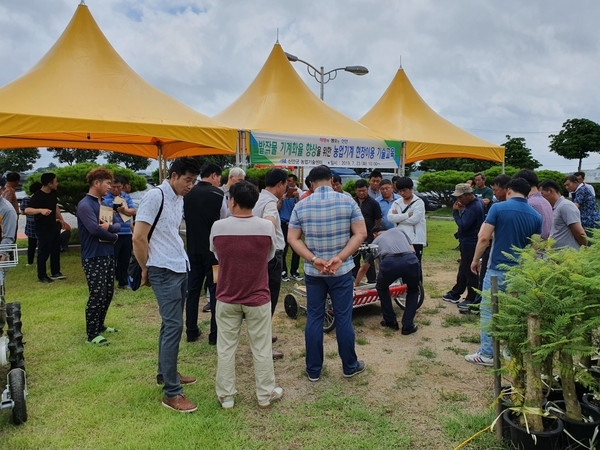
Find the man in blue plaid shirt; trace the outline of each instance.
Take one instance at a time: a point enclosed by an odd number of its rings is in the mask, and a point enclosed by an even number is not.
[[[332,171],[326,166],[319,166],[312,169],[309,174],[314,193],[297,204],[290,219],[287,239],[289,244],[305,261],[304,268],[307,297],[307,322],[305,330],[306,356],[306,373],[310,381],[319,381],[323,364],[323,325],[326,296],[330,296],[336,320],[336,335],[344,376],[351,377],[365,370],[365,362],[357,359],[355,351],[355,336],[352,324],[353,290],[352,269],[354,265],[352,256],[366,239],[367,233],[364,219],[357,204],[351,197],[335,192],[332,188]]]

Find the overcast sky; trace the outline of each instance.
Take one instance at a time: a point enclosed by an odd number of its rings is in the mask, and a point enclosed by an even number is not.
[[[357,121],[374,105],[391,82],[401,64],[416,90],[438,114],[460,127],[497,145],[506,142],[505,136],[524,137],[535,158],[542,162],[544,168],[566,172],[577,170],[577,161],[564,159],[548,151],[549,135],[558,133],[567,118],[586,118],[600,123],[600,2],[596,0],[506,0],[502,1],[482,0],[251,0],[85,0],[89,10],[116,51],[143,79],[205,115],[214,116],[238,98],[257,75],[278,39],[284,50],[326,70],[349,65],[365,65],[370,74],[360,77],[343,72],[325,87],[325,102]],[[23,75],[47,52],[63,32],[80,2],[76,0],[1,0],[0,5],[0,85],[4,85]],[[305,66],[296,63],[297,70],[318,96],[319,84],[307,75]],[[600,154],[595,153],[583,162],[583,169],[596,169],[600,164]]]

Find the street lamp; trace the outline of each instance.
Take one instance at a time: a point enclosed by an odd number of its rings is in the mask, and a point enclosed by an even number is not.
[[[339,70],[343,70],[360,76],[365,75],[369,72],[367,68],[363,66],[352,66],[340,67],[324,73],[324,68],[322,65],[318,70],[316,67],[292,54],[285,52],[287,59],[291,62],[300,62],[306,65],[308,73],[311,76],[320,83],[320,96],[321,100],[324,100],[324,85],[330,81],[335,79]]]

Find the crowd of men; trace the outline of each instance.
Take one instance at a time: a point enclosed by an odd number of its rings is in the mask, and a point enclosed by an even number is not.
[[[184,396],[182,386],[197,381],[177,371],[179,346],[184,327],[188,343],[199,341],[201,334],[199,323],[200,298],[205,291],[209,301],[203,310],[211,314],[208,343],[217,347],[216,397],[226,410],[235,405],[235,356],[243,319],[246,324],[254,365],[258,406],[265,409],[283,396],[283,389],[276,384],[273,361],[285,356],[272,348],[278,337],[272,334],[271,319],[276,309],[282,281],[305,281],[307,297],[305,374],[310,382],[320,381],[323,368],[323,320],[328,296],[336,313],[336,335],[343,376],[350,378],[364,371],[367,364],[356,355],[352,314],[354,290],[366,275],[368,284],[373,282],[380,298],[383,319],[381,325],[408,335],[418,331],[414,321],[422,276],[421,262],[427,239],[424,202],[414,193],[413,181],[405,176],[386,181],[377,170],[354,184],[354,198],[341,190],[341,180],[326,166],[313,167],[306,179],[308,190],[302,193],[295,175],[278,168],[267,172],[263,191],[246,179],[242,168],[232,168],[223,183],[221,166],[210,164],[200,167],[195,159],[186,157],[174,160],[163,183],[145,195],[137,209],[124,189],[128,181],[101,167],[87,173],[88,193],[78,205],[77,216],[83,268],[90,292],[85,312],[87,343],[98,346],[109,344],[103,334],[119,332],[104,323],[116,287],[128,290],[127,267],[133,251],[142,269],[142,285],[153,286],[162,322],[159,333],[157,383],[163,386],[163,405],[179,412],[194,412],[198,407]],[[489,290],[494,275],[503,290],[506,267],[515,264],[515,249],[525,247],[534,234],[553,239],[556,248],[587,246],[590,228],[597,228],[600,217],[592,186],[585,184],[582,172],[565,178],[563,185],[572,195],[573,201],[563,198],[559,184],[548,179],[540,183],[532,170],[522,170],[513,177],[498,175],[488,187],[482,172],[471,181],[455,185],[452,214],[457,227],[460,255],[456,284],[441,298],[457,305],[461,312],[479,311],[482,329],[480,350],[464,357],[467,361],[488,367],[493,364],[491,341],[485,330],[491,318],[490,299],[477,293]],[[36,244],[38,280],[43,284],[66,278],[60,271],[60,232],[68,227],[62,217],[56,193],[59,184],[55,174],[45,172],[22,207],[28,218],[29,265],[33,263]],[[4,243],[15,243],[19,207],[12,204],[16,179],[10,174],[0,200]],[[400,277],[407,286],[406,306],[400,325],[392,308],[389,286]],[[376,252],[356,252],[362,244],[372,244]],[[186,224],[186,246],[179,231],[182,219]],[[287,252],[293,253],[288,273]],[[302,278],[299,270],[301,257],[304,261]],[[45,272],[50,258],[50,276]]]
[[[560,185],[549,179],[540,183],[536,174],[532,170],[523,169],[510,178],[505,175],[498,176],[492,182],[493,199],[488,204],[486,197],[489,193],[480,183],[486,179],[481,173],[475,176],[475,187],[470,183],[457,184],[453,193],[456,200],[453,206],[453,217],[458,228],[457,235],[461,255],[456,284],[441,299],[457,304],[461,312],[476,312],[480,314],[481,344],[477,352],[464,356],[471,363],[487,366],[493,366],[492,341],[486,331],[492,316],[489,296],[480,297],[475,290],[489,292],[492,276],[497,277],[499,290],[504,290],[507,267],[517,265],[516,250],[526,246],[533,235],[540,235],[542,239],[552,239],[556,248],[571,247],[577,249],[588,244],[587,238],[591,229],[599,226],[600,217],[593,187],[584,183],[582,172],[565,177],[564,188],[573,195],[573,202],[562,197]],[[461,301],[461,296],[466,290],[467,296]]]

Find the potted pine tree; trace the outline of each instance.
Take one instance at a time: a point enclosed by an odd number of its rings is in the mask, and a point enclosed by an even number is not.
[[[553,363],[557,365],[565,400],[564,412],[557,414],[555,409],[549,408],[555,415],[570,420],[582,422],[584,418],[575,388],[576,380],[589,384],[592,377],[578,364],[579,360],[594,353],[595,349],[591,342],[591,336],[600,326],[600,250],[597,245],[577,251],[572,249],[554,249],[551,242],[545,242],[538,238],[533,240],[531,245],[520,251],[517,256],[517,265],[507,268],[505,292],[499,292],[499,313],[494,316],[492,321],[496,331],[490,333],[505,343],[512,357],[501,370],[513,376],[513,400],[515,405],[512,410],[518,412],[518,421],[530,433],[542,432],[547,427],[543,418],[549,414],[541,408],[545,400],[542,378],[543,373],[551,380]]]
[[[600,428],[600,409],[582,403],[582,396],[577,390],[578,385],[591,390],[596,390],[597,380],[592,376],[584,363],[589,364],[589,357],[598,351],[593,344],[592,337],[600,327],[600,253],[597,244],[580,250],[549,250],[547,259],[555,269],[559,267],[562,275],[556,280],[548,281],[546,291],[551,297],[553,304],[547,315],[548,326],[544,328],[543,338],[544,344],[541,350],[548,355],[555,355],[556,366],[559,372],[564,400],[548,404],[546,409],[551,413],[561,418],[565,423],[565,431],[572,444],[581,448],[594,448],[594,442]]]
[[[542,440],[559,442],[562,429],[562,422],[548,419],[549,414],[543,411],[544,392],[542,378],[542,368],[548,365],[547,360],[540,352],[542,345],[541,327],[548,300],[536,286],[542,285],[542,280],[551,275],[547,265],[540,267],[538,251],[539,246],[544,244],[537,239],[531,245],[517,254],[517,266],[506,266],[506,290],[498,293],[499,311],[492,319],[493,331],[489,330],[490,334],[501,341],[511,355],[510,359],[504,360],[501,371],[512,378],[511,398],[513,406],[503,413],[505,421],[511,428],[511,439],[516,447],[528,447],[528,441],[535,443]],[[553,448],[554,444],[543,442],[549,448]],[[560,448],[560,443],[555,448]]]

